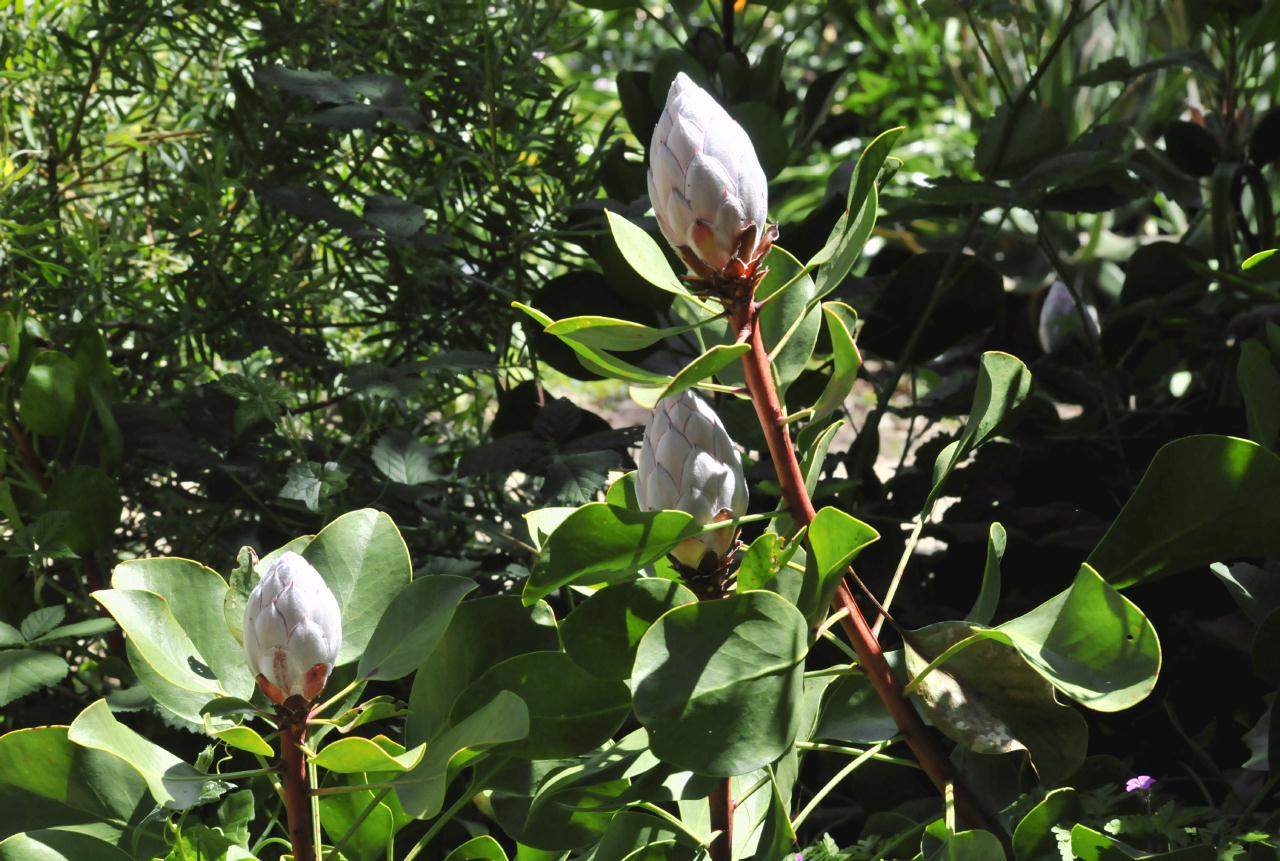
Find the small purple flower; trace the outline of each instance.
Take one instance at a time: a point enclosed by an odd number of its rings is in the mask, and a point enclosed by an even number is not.
[[[798,852],[794,854],[792,861],[804,861],[804,856],[802,852]]]
[[[1148,775],[1142,775],[1129,779],[1126,784],[1126,793],[1139,792],[1146,793],[1150,791],[1156,781],[1154,778]]]

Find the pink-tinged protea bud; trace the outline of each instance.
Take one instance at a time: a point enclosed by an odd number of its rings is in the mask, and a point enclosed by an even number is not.
[[[767,225],[767,183],[749,135],[708,93],[682,72],[674,79],[651,141],[648,180],[649,195],[662,233],[697,276],[709,280],[719,276],[737,279],[752,272],[776,235],[776,228]]]
[[[1060,349],[1072,341],[1087,343],[1088,337],[1074,298],[1063,281],[1053,281],[1041,307],[1038,328],[1038,338],[1043,350],[1047,353]],[[1097,310],[1091,305],[1085,304],[1084,311],[1092,337],[1098,337],[1100,328]]]
[[[636,478],[637,499],[641,509],[648,511],[668,509],[686,512],[702,525],[739,517],[746,512],[748,496],[740,455],[716,413],[691,390],[660,400],[645,429]],[[686,539],[671,552],[678,561],[692,569],[703,569],[704,557],[713,556],[708,562],[718,564],[728,554],[736,539],[734,529],[726,527]]]
[[[310,703],[317,698],[327,682],[339,652],[342,636],[340,610],[336,598],[315,568],[296,552],[285,552],[269,569],[252,591],[245,610],[243,627],[244,645],[248,664],[263,691],[278,705],[296,694]]]

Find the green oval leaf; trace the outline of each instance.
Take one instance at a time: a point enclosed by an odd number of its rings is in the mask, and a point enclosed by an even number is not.
[[[803,663],[807,650],[808,627],[803,616],[788,601],[769,591],[748,591],[726,598],[680,606],[661,617],[641,639],[631,679],[635,715],[649,732],[652,752],[667,763],[712,776],[740,775],[775,761],[791,747],[799,728],[802,707]]]
[[[431,818],[440,812],[450,777],[463,762],[476,754],[497,744],[515,741],[525,737],[529,730],[529,714],[522,700],[510,692],[502,691],[490,702],[447,729],[431,742],[423,759],[415,768],[396,779],[396,792],[405,811],[416,818]]]
[[[476,582],[468,578],[445,575],[434,575],[417,579],[404,588],[387,607],[359,661],[358,676],[366,679],[393,680],[409,674],[435,647],[463,598],[476,588]]]
[[[237,725],[212,732],[211,736],[220,740],[231,747],[266,757],[274,757],[275,753],[273,749],[257,731],[250,727],[241,725]]]
[[[68,739],[78,745],[110,754],[124,761],[140,775],[157,803],[170,810],[182,810],[195,805],[200,798],[203,784],[218,779],[216,775],[203,774],[167,751],[117,721],[111,713],[105,699],[100,699],[79,714],[68,729]]]
[[[632,398],[643,406],[651,408],[662,398],[673,396],[693,387],[730,365],[750,351],[750,344],[721,344],[713,346],[682,368],[663,388],[644,390],[632,388]]]
[[[531,604],[561,587],[576,582],[599,582],[616,575],[629,575],[660,558],[681,541],[700,532],[701,528],[689,514],[676,511],[636,512],[602,503],[588,503],[565,518],[546,540],[523,590],[523,601]]]
[[[70,830],[54,829],[40,829],[14,834],[0,842],[0,861],[131,861],[134,857],[110,843],[91,835]]]
[[[1088,563],[1113,585],[1122,588],[1155,577],[1242,556],[1280,556],[1280,493],[1280,457],[1251,441],[1224,436],[1198,435],[1176,440],[1159,449],[1132,496],[1089,557]]]
[[[613,212],[605,210],[607,221],[618,249],[631,267],[647,281],[657,288],[676,295],[692,298],[690,293],[673,271],[661,247],[643,229]]]
[[[412,566],[407,548],[395,524],[387,514],[369,508],[343,515],[324,527],[303,551],[303,556],[314,565],[336,596],[342,614],[342,644],[336,664],[341,665],[358,659],[367,646],[386,608],[412,578]]]
[[[458,697],[474,680],[496,663],[521,653],[559,649],[559,641],[553,615],[545,602],[525,607],[518,596],[500,595],[465,601],[457,610],[434,651],[425,656],[414,678],[409,701],[410,713],[405,729],[407,744],[433,741],[449,724],[449,716]]]
[[[335,741],[318,751],[312,761],[318,766],[337,773],[388,772],[406,772],[414,768],[422,761],[426,748],[425,743],[399,754],[391,754],[378,741],[360,737],[349,737]]]
[[[582,668],[599,677],[609,679],[627,679],[631,672],[637,647],[642,636],[661,615],[674,607],[696,602],[696,595],[679,583],[661,578],[647,577],[606,587],[593,595],[573,610],[561,625],[560,632],[566,653]]]
[[[1123,710],[1148,697],[1156,682],[1161,664],[1161,648],[1155,629],[1143,613],[1086,564],[1081,567],[1071,587],[1033,610],[994,629],[1019,651],[1032,667],[1066,695],[1094,710],[1108,712]]]
[[[548,759],[579,755],[595,748],[607,740],[627,716],[631,707],[627,687],[622,681],[603,679],[584,671],[564,652],[542,651],[515,656],[492,666],[465,691],[454,706],[454,716],[468,714],[503,691],[514,693],[524,701],[528,711],[528,736],[502,746],[503,753],[530,759]]]
[[[879,539],[879,534],[875,529],[838,509],[828,506],[818,511],[810,525],[807,538],[816,564],[816,578],[806,571],[806,583],[801,602],[801,610],[812,621],[825,611],[847,567],[865,547]]]

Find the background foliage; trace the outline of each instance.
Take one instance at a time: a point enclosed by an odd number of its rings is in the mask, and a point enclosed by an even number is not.
[[[1160,635],[1164,661],[1156,692],[1127,713],[1076,710],[1092,755],[1061,796],[1047,796],[1023,758],[959,755],[981,794],[1021,815],[1038,802],[1148,851],[1213,844],[1222,857],[1272,857],[1252,833],[1274,833],[1276,737],[1269,715],[1280,673],[1276,448],[1280,443],[1280,257],[1276,257],[1280,4],[1253,0],[752,2],[736,17],[735,50],[725,50],[716,4],[566,3],[7,3],[0,9],[0,356],[3,419],[0,698],[3,729],[72,725],[25,741],[51,762],[73,741],[132,727],[203,770],[213,749],[139,680],[120,632],[89,593],[123,590],[135,559],[159,555],[202,560],[236,584],[250,570],[242,546],[264,554],[360,508],[388,513],[407,544],[409,573],[456,575],[480,584],[461,609],[429,660],[444,661],[490,613],[510,612],[538,553],[526,511],[599,499],[610,471],[628,468],[641,413],[510,303],[527,302],[554,318],[595,313],[663,326],[678,322],[670,298],[631,270],[608,231],[606,208],[648,228],[643,154],[671,77],[682,69],[715,91],[752,135],[766,170],[781,246],[802,262],[815,255],[842,213],[854,161],[880,132],[902,125],[877,191],[881,215],[857,265],[830,293],[862,317],[856,385],[840,409],[849,420],[820,461],[814,502],[854,513],[882,536],[859,556],[859,571],[878,595],[901,577],[894,617],[909,630],[966,615],[995,556],[1002,585],[983,622],[1008,622],[1069,587],[1086,558],[1142,609]],[[871,761],[838,786],[799,828],[814,857],[911,857],[888,840],[938,806],[926,781],[891,763]],[[955,462],[944,491],[934,492],[934,460],[962,431],[989,350],[1021,356],[1034,380],[1015,421]],[[493,828],[532,846],[548,840],[514,829],[551,759],[583,755],[618,728],[584,719],[562,735],[590,745],[533,749],[532,775],[502,775],[486,809],[467,809],[431,851]],[[1036,336],[1040,302],[1057,280],[1100,310],[1101,333],[1046,353]],[[753,512],[777,509],[775,480],[749,403],[722,397],[718,408],[748,456]],[[268,791],[259,785],[192,816],[263,854]],[[816,314],[813,350],[789,369],[788,403],[812,404],[840,359]],[[403,728],[407,747],[435,737],[449,715],[430,716],[427,694],[399,676],[378,691],[417,707]],[[691,335],[627,355],[650,372],[672,373],[702,351]],[[510,621],[511,642],[475,648],[495,661],[556,648],[536,623]],[[794,813],[845,761],[815,754],[799,764]],[[127,823],[148,788],[123,770],[102,802]],[[1148,508],[1128,516],[1147,530],[1102,539],[1146,473]],[[853,703],[827,737],[835,744],[874,744]],[[443,784],[415,810],[386,811],[416,841],[428,826],[410,818],[446,800]],[[138,852],[167,852],[172,835],[135,822]],[[1158,777],[1155,796],[1124,795],[1123,780],[1141,772]],[[454,702],[485,664],[474,666],[433,699]],[[562,620],[582,596],[551,588],[550,609]],[[577,812],[573,827],[598,836],[610,819]],[[89,752],[66,769],[119,769]],[[1204,433],[1249,438],[1257,447],[1197,441]],[[32,826],[0,818],[4,838]]]

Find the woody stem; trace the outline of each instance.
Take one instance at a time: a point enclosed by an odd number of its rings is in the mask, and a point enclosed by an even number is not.
[[[316,861],[309,796],[308,773],[303,747],[307,728],[304,709],[301,715],[280,713],[281,776],[290,842],[295,861]]]
[[[854,649],[864,673],[885,705],[921,767],[941,793],[954,785],[957,810],[961,816],[975,826],[985,827],[989,821],[969,792],[958,781],[954,768],[938,747],[902,691],[848,584],[853,572],[851,567],[839,586],[831,606],[841,613],[840,623]],[[744,376],[779,482],[783,499],[797,525],[807,526],[816,515],[791,439],[773,379],[772,369],[759,326],[759,305],[750,298],[744,298],[731,304],[728,310],[739,343],[748,343],[751,350],[742,357]]]

